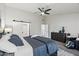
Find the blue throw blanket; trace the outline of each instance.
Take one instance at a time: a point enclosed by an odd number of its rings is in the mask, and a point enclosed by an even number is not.
[[[56,41],[54,41],[49,38],[48,38],[37,36],[38,37],[33,37],[33,39],[35,39],[39,41],[44,43],[45,45],[46,43],[47,50],[49,51],[47,51],[49,55],[50,55],[58,51],[58,48],[55,42]]]
[[[33,55],[36,56],[47,56],[48,54],[47,53],[47,49],[45,44],[40,42],[40,41],[30,38],[24,37],[25,40],[32,46],[33,50]]]

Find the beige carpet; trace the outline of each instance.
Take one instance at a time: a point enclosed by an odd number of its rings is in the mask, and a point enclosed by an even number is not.
[[[59,47],[58,56],[75,56],[75,55],[62,49],[60,48]]]
[[[59,56],[79,56],[79,51],[75,49],[69,49],[64,46],[66,44],[56,41],[55,41],[59,48],[58,55]]]

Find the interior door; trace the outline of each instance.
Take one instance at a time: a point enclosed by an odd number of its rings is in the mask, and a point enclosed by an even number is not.
[[[29,23],[16,22],[14,22],[13,27],[13,33],[23,36],[28,36],[29,34],[29,29],[30,31],[29,27]]]
[[[48,37],[48,24],[42,24],[41,27],[41,35],[45,37]]]

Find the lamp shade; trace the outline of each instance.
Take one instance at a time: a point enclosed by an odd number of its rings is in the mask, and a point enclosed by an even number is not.
[[[4,31],[5,33],[9,33],[7,32],[11,33],[12,32],[12,28],[8,27],[6,27]]]
[[[0,33],[3,33],[3,28],[0,27]]]

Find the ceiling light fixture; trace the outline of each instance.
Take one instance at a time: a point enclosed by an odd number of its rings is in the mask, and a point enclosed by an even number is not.
[[[42,12],[41,11],[41,15],[44,15],[46,13]]]

